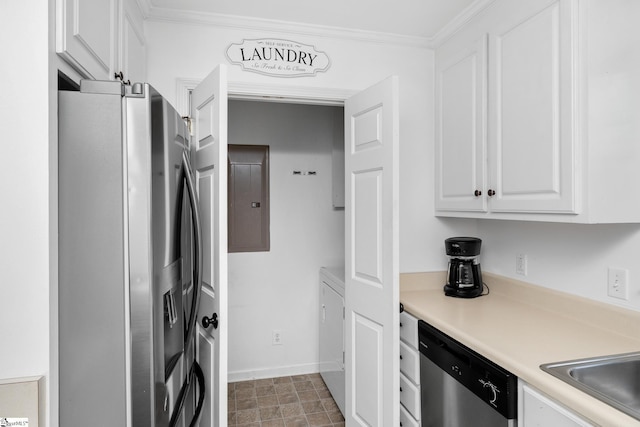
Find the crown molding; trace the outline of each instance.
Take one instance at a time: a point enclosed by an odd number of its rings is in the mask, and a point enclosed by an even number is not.
[[[435,49],[442,44],[460,30],[465,25],[474,18],[494,3],[497,0],[476,0],[455,17],[431,38],[430,37],[428,47]]]
[[[401,35],[343,28],[247,17],[155,7],[150,0],[135,0],[147,21],[168,22],[182,24],[193,24],[245,30],[253,30],[276,34],[306,35],[316,37],[350,40],[380,44],[389,44],[421,48],[435,49],[456,33],[467,23],[494,3],[497,0],[476,0],[455,17],[432,37],[422,37]]]
[[[430,43],[429,38],[375,32],[334,27],[255,18],[211,13],[189,11],[154,7],[150,4],[150,0],[136,0],[145,5],[140,8],[149,12],[144,15],[148,21],[194,24],[236,29],[253,30],[281,35],[286,34],[299,35],[357,41],[381,44],[391,44],[421,48],[428,48]]]

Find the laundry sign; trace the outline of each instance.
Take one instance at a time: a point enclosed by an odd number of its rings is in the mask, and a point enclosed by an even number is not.
[[[226,55],[230,62],[241,66],[243,70],[278,77],[291,77],[314,76],[319,72],[326,72],[330,66],[330,59],[324,52],[316,50],[314,46],[303,44],[295,41],[280,39],[246,39],[239,43],[233,43],[227,48]]]

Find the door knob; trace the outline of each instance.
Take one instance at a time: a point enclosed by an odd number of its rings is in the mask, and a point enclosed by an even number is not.
[[[209,326],[213,326],[216,330],[218,326],[218,317],[217,313],[213,313],[211,317],[211,318],[204,316],[202,319],[202,325],[205,329],[209,327]]]
[[[475,190],[474,192],[474,196],[477,197],[481,196],[482,195],[482,191],[478,190]]]
[[[494,190],[490,189],[488,191],[488,195],[491,197],[495,195],[496,194]]]

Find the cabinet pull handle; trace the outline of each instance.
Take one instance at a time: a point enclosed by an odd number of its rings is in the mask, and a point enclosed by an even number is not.
[[[402,354],[401,356],[400,354],[400,360],[404,359],[403,358]]]
[[[495,195],[496,194],[494,190],[490,189],[488,191],[488,196],[491,197]]]
[[[481,196],[482,195],[482,191],[478,190],[475,190],[474,192],[474,196],[477,197]]]

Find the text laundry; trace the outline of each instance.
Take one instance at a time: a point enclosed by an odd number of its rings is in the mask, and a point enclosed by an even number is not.
[[[303,64],[312,66],[314,61],[318,56],[311,53],[282,48],[265,47],[259,48],[254,48],[252,53],[246,52],[246,56],[244,48],[240,48],[242,59],[242,61],[281,61],[285,62]]]

